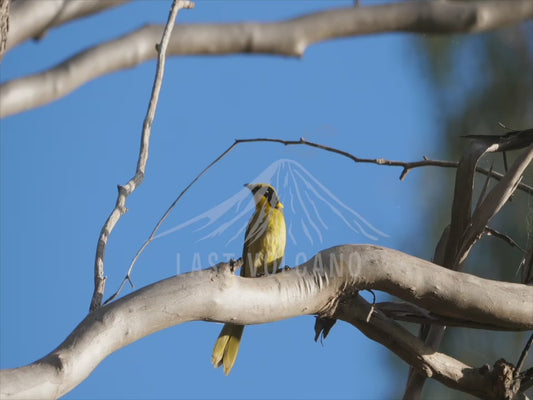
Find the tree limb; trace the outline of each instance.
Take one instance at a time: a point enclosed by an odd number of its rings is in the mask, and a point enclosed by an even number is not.
[[[503,398],[510,399],[523,390],[520,385],[523,379],[513,376],[513,368],[504,369],[498,368],[504,361],[499,359],[492,370],[486,365],[479,368],[474,368],[445,354],[437,352],[397,323],[378,311],[373,312],[369,322],[366,321],[366,316],[373,308],[362,298],[358,296],[345,302],[341,303],[336,311],[335,316],[352,324],[371,339],[382,344],[412,366],[420,374],[438,381],[450,387],[486,400],[491,399],[498,400]]]
[[[457,170],[451,216],[451,223],[444,231],[435,252],[434,262],[447,268],[459,270],[473,246],[482,234],[490,220],[499,210],[514,191],[521,178],[523,173],[533,156],[533,128],[521,131],[511,132],[501,136],[481,135],[469,136],[472,140],[465,149]],[[481,202],[472,215],[472,203],[475,173],[479,159],[485,154],[495,152],[518,149],[523,147],[528,147],[517,159],[511,168]],[[410,369],[403,399],[416,400],[421,398],[425,377]],[[444,335],[445,327],[436,325],[428,326],[423,325],[420,329],[420,337],[424,339],[425,343],[433,349],[438,349]]]
[[[493,281],[446,269],[398,251],[371,245],[344,245],[325,250],[301,266],[281,273],[254,279],[237,277],[227,264],[166,279],[136,291],[90,313],[61,345],[45,357],[28,366],[0,371],[0,398],[56,398],[71,390],[88,376],[105,357],[117,350],[147,335],[177,324],[195,320],[230,322],[247,325],[265,323],[307,314],[320,314],[329,310],[336,301],[363,289],[382,290],[436,313],[452,317],[468,316],[471,320],[517,330],[533,330],[533,304],[530,300],[533,295],[533,286]],[[455,368],[451,363],[442,374],[457,375],[463,373]],[[409,354],[410,357],[436,358],[431,354]],[[403,350],[409,352],[418,350],[413,348]]]
[[[9,26],[10,14],[10,4],[11,0],[0,0],[0,64],[3,58],[3,57],[7,50],[7,40],[10,28]]]
[[[484,233],[488,236],[493,236],[504,241],[505,242],[510,246],[516,248],[521,251],[524,255],[527,254],[527,250],[523,248],[513,239],[509,236],[503,233],[498,231],[495,229],[488,226],[486,227],[485,228]]]
[[[489,222],[500,210],[514,192],[526,169],[533,159],[533,144],[531,144],[515,161],[502,180],[498,182],[481,203],[474,211],[471,220],[462,237],[463,238],[459,254],[460,257],[458,261],[460,265],[465,260],[474,244],[482,235]]]
[[[266,142],[275,143],[279,143],[287,146],[292,145],[305,145],[341,155],[350,159],[357,163],[371,163],[373,164],[400,167],[404,168],[399,179],[404,179],[407,174],[411,169],[429,166],[435,166],[451,168],[460,166],[458,162],[435,160],[431,160],[424,157],[424,160],[411,162],[389,160],[381,158],[377,159],[370,159],[358,157],[346,151],[306,140],[303,137],[298,140],[287,140],[272,138],[263,138],[237,139],[214,160],[195,177],[177,197],[168,208],[156,224],[147,240],[142,245],[139,249],[131,262],[127,272],[117,291],[106,300],[104,304],[111,302],[118,296],[127,282],[131,282],[131,275],[134,267],[137,261],[146,248],[154,239],[160,227],[186,192],[210,169],[240,144],[245,143]],[[498,180],[503,179],[504,175],[490,170],[488,171],[477,166],[475,170]],[[529,193],[533,194],[533,188],[522,183],[518,183],[517,188]],[[529,135],[533,142],[533,129],[522,131],[524,135]],[[502,235],[493,230],[488,229],[494,234]],[[511,243],[513,239],[507,238]]]
[[[316,148],[344,156],[357,163],[367,163],[379,165],[398,167],[403,167],[402,172],[400,175],[400,180],[403,180],[412,169],[430,166],[448,168],[459,168],[460,162],[440,160],[431,160],[426,157],[422,160],[418,161],[404,161],[392,160],[381,158],[364,158],[358,157],[346,151],[307,140],[302,137],[298,140],[288,140],[272,138],[262,138],[236,139],[235,144],[243,143],[262,142],[280,143],[287,146],[294,145],[303,145]],[[487,170],[476,165],[475,171],[500,181],[505,175],[491,170]],[[527,143],[533,143],[533,128],[522,131],[523,135],[519,139],[521,142],[525,136],[531,141]],[[517,188],[525,192],[533,195],[533,187],[519,182]]]
[[[490,220],[499,210],[514,191],[522,176],[525,169],[533,157],[533,128],[517,132],[511,132],[505,135],[497,136],[469,136],[473,139],[465,149],[457,170],[450,228],[450,233],[442,265],[449,268],[458,269],[467,257],[471,248]],[[484,154],[526,148],[525,152],[514,163],[512,167],[498,183],[480,203],[472,214],[472,202],[475,172],[479,161]]]
[[[275,23],[245,23],[180,25],[173,33],[168,52],[172,55],[257,53],[301,57],[309,45],[327,40],[383,32],[404,32],[433,34],[470,33],[491,30],[533,18],[533,3],[529,0],[517,0],[510,2],[489,0],[485,1],[422,2],[417,1],[371,6],[342,8],[319,12]],[[64,96],[91,80],[109,73],[134,66],[157,56],[152,46],[160,39],[163,26],[146,26],[136,31],[81,52],[53,68],[39,74],[12,80],[0,86],[0,118],[41,106]]]
[[[161,40],[157,50],[158,58],[156,72],[148,109],[143,125],[138,161],[135,175],[130,179],[126,185],[118,187],[118,194],[115,206],[101,230],[98,241],[95,259],[94,272],[94,278],[95,286],[90,305],[90,312],[101,306],[103,298],[105,286],[104,264],[105,252],[109,236],[121,217],[127,212],[126,201],[128,197],[144,180],[146,165],[148,160],[151,130],[156,111],[164,73],[166,51],[170,37],[178,11],[184,8],[194,8],[194,3],[190,1],[180,1],[174,0]]]
[[[134,267],[137,261],[148,245],[153,241],[158,230],[180,200],[191,187],[210,169],[234,149],[237,145],[236,142],[231,145],[196,176],[180,193],[158,221],[147,240],[142,245],[137,252],[129,266],[127,273],[116,292],[106,300],[104,304],[106,304],[114,300],[120,293],[127,281],[131,282],[131,275]]]
[[[102,11],[109,8],[115,7],[129,1],[130,0],[110,0],[88,1],[56,0],[39,1],[31,0],[18,0],[13,3],[11,13],[12,25],[8,36],[7,49],[8,51],[25,41],[32,38],[39,38],[43,36],[47,29],[57,26],[69,21]]]
[[[383,302],[375,304],[375,308],[382,312],[388,317],[394,320],[422,324],[426,324],[442,326],[452,326],[476,329],[506,331],[500,326],[495,326],[487,324],[482,324],[469,320],[467,315],[463,318],[459,319],[436,314],[414,305],[410,303],[398,302]],[[513,331],[513,329],[509,329],[509,331]]]

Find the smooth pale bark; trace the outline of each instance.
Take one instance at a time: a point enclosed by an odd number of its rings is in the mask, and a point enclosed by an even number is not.
[[[225,54],[254,53],[301,57],[309,45],[328,40],[386,32],[405,32],[435,34],[470,33],[491,30],[518,23],[533,18],[533,0],[496,1],[419,1],[327,10],[279,22],[267,23],[192,24],[176,26],[168,50],[168,55]],[[156,57],[155,45],[161,38],[163,26],[146,26],[134,32],[98,45],[72,56],[60,64],[44,72],[7,82],[0,86],[0,118],[46,104],[62,97],[95,78],[112,72],[132,67]],[[96,3],[92,2],[71,2],[76,3]]]
[[[45,35],[47,30],[73,20],[87,16],[127,2],[128,0],[101,0],[97,1],[57,0],[36,1],[34,0],[16,0],[13,4],[10,14],[12,25],[9,30],[7,48],[9,50],[21,43],[32,38],[39,38]]]
[[[395,250],[369,245],[344,245],[325,250],[303,265],[286,272],[254,279],[235,276],[227,265],[189,273],[163,280],[136,291],[88,315],[64,342],[48,355],[28,366],[0,371],[0,398],[56,398],[68,392],[85,379],[104,358],[115,351],[149,334],[174,325],[195,320],[230,322],[249,325],[270,322],[302,315],[330,312],[340,298],[353,295],[357,290],[371,288],[385,291],[438,314],[499,326],[505,329],[524,330],[533,329],[533,287],[517,284],[488,280],[463,273],[451,271],[428,262]]]

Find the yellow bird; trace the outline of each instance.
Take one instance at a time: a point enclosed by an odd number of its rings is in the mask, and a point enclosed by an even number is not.
[[[253,277],[276,272],[280,266],[285,252],[286,242],[286,226],[283,211],[283,206],[274,188],[267,184],[259,183],[257,184],[246,184],[253,194],[255,203],[255,211],[247,226],[243,251],[243,265],[241,269],[241,277]],[[224,325],[215,345],[212,356],[212,362],[215,367],[223,365],[226,376],[230,373],[237,357],[243,332],[245,326],[228,323]]]

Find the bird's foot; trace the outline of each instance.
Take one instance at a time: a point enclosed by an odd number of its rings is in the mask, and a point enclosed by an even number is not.
[[[291,270],[291,268],[287,265],[285,265],[285,266],[276,270],[276,274],[279,273],[280,273]]]

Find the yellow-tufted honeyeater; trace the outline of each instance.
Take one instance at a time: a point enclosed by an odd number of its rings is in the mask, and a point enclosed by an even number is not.
[[[280,266],[285,252],[286,242],[286,226],[283,211],[283,206],[274,188],[267,184],[260,183],[244,185],[250,189],[254,197],[255,205],[255,211],[247,226],[242,257],[244,262],[240,272],[242,277],[254,277],[268,273],[269,274],[276,272]],[[215,345],[212,356],[212,362],[216,368],[224,364],[224,371],[226,375],[230,373],[237,357],[244,328],[243,325],[228,324],[224,325]]]

